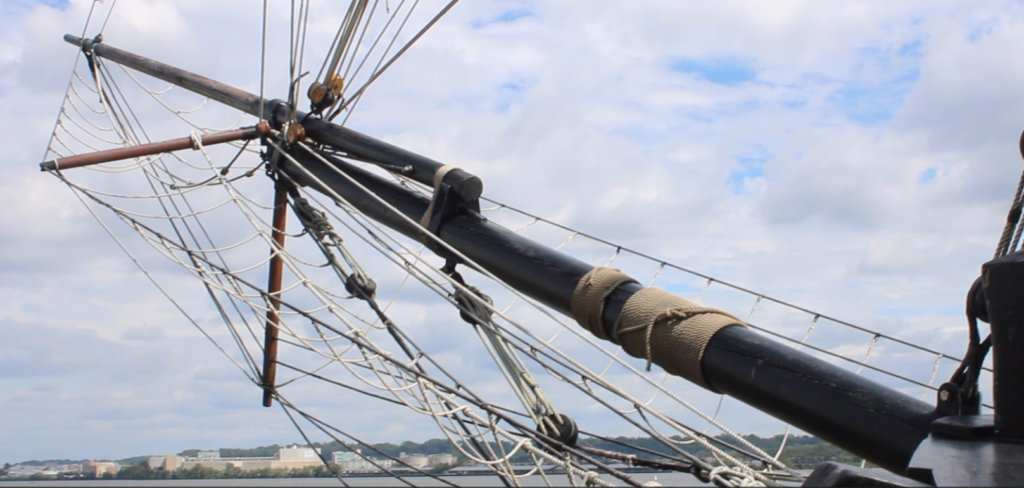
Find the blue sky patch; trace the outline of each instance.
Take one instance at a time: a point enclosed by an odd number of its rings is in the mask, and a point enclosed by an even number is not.
[[[531,11],[523,9],[512,9],[514,10],[509,10],[489,19],[485,20],[478,19],[471,22],[471,24],[474,28],[478,28],[497,23],[512,23],[521,18],[534,16]]]
[[[916,40],[902,45],[898,51],[898,55],[902,57],[920,57],[922,54],[922,44],[921,40]]]
[[[920,173],[919,178],[919,183],[926,183],[932,180],[936,177],[937,173],[937,168],[933,166]]]
[[[981,22],[973,27],[968,35],[969,42],[973,44],[976,43],[985,37],[992,36],[994,29],[999,23],[997,19],[991,19]]]
[[[750,66],[744,63],[730,60],[709,60],[705,61],[684,59],[673,63],[671,67],[674,71],[697,75],[706,80],[717,84],[728,85],[734,85],[756,79],[756,71]]]
[[[69,0],[38,0],[38,2],[51,7],[56,8],[63,11],[69,7]]]
[[[848,83],[843,87],[833,92],[831,99],[845,111],[848,119],[865,124],[869,124],[891,120],[897,110],[901,107],[906,96],[919,77],[920,70],[916,68],[907,73],[892,79],[885,83],[875,85],[855,82]]]
[[[727,179],[727,184],[734,194],[739,195],[744,194],[744,188],[746,180],[764,176],[764,165],[771,157],[765,156],[753,157],[748,156],[737,158],[741,167],[731,173]]]
[[[496,101],[494,106],[494,110],[500,113],[507,113],[512,104],[522,102],[525,98],[529,90],[534,84],[534,83],[521,79],[507,81],[498,87]]]

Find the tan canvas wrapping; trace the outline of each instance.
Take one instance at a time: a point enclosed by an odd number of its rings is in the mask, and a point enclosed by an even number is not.
[[[707,344],[718,330],[728,325],[745,325],[741,320],[721,310],[702,306],[657,288],[644,288],[633,295],[626,303],[614,329],[614,337],[608,338],[601,323],[605,299],[617,286],[635,280],[615,269],[598,267],[583,277],[577,287],[572,302],[573,317],[583,326],[597,337],[620,344],[630,356],[648,360],[648,370],[653,362],[671,374],[680,376],[707,389],[712,390],[704,378],[701,362]]]
[[[571,305],[573,316],[578,323],[597,337],[604,340],[613,340],[606,335],[601,319],[603,314],[605,301],[610,293],[622,284],[636,281],[617,269],[602,267],[596,267],[580,280],[574,292]]]

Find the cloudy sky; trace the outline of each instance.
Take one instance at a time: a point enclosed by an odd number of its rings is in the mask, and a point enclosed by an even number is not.
[[[647,254],[845,320],[959,355],[964,351],[963,296],[994,248],[1022,166],[1016,143],[1024,124],[1024,62],[1011,47],[1024,43],[1024,8],[1017,2],[704,2],[558,2],[501,0],[460,3],[368,92],[348,124],[354,128],[482,176],[486,196]],[[0,0],[0,132],[8,156],[0,193],[0,274],[0,413],[0,463],[43,458],[115,458],[203,447],[255,446],[299,439],[281,411],[259,407],[259,394],[143,277],[64,185],[38,170],[77,53],[60,36],[81,31],[92,1]],[[106,42],[255,92],[259,90],[260,1],[124,0],[104,30]],[[396,423],[357,402],[335,408],[336,418],[369,418],[349,426],[370,441],[426,440],[436,434]],[[272,1],[267,94],[281,98],[287,82],[287,3]],[[318,66],[342,11],[315,0],[306,62]],[[773,434],[778,425],[743,425],[744,430]]]

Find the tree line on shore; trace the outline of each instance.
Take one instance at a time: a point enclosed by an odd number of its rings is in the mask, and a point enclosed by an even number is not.
[[[332,467],[324,465],[290,469],[266,468],[246,471],[231,465],[223,471],[200,465],[171,472],[150,468],[147,456],[137,456],[117,461],[124,466],[116,475],[108,473],[100,478],[137,480],[152,479],[294,478],[336,477]],[[426,455],[435,454],[452,454],[459,465],[469,462],[458,448],[445,439],[432,439],[421,443],[406,441],[400,444],[384,443],[367,445],[332,442],[314,443],[313,447],[319,448],[323,457],[329,460],[334,452],[360,449],[364,455],[377,458],[398,458],[401,453]],[[809,469],[825,460],[857,465],[861,459],[813,436],[798,436],[790,435],[780,461],[797,469]],[[649,437],[620,437],[606,439],[590,438],[580,439],[580,444],[600,449],[636,455],[641,458],[652,459],[658,457],[644,450],[652,451],[676,457],[661,442]],[[275,444],[253,448],[223,448],[219,450],[222,457],[267,457],[275,455],[282,446]],[[745,439],[769,454],[774,454],[783,442],[783,436],[763,437],[748,434]],[[677,446],[682,449],[699,457],[711,456],[700,444],[692,443]],[[520,452],[512,459],[513,463],[531,463],[528,453]],[[177,454],[186,457],[196,457],[201,449],[188,449]],[[82,475],[74,475],[67,473],[60,478],[87,479]],[[31,461],[22,464],[43,465],[54,461]],[[724,436],[719,436],[722,440],[731,441]],[[675,435],[674,440],[683,440]]]

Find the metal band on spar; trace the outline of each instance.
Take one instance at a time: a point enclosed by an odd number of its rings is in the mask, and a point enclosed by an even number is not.
[[[767,338],[748,328],[728,325],[717,330],[696,355],[707,387],[731,396],[896,473],[904,473],[918,445],[928,436],[930,424],[937,414],[930,405]],[[565,314],[572,315],[573,295],[581,279],[596,267],[463,212],[452,216],[436,229],[438,237],[515,289]],[[287,161],[279,168],[293,180],[326,194],[336,193],[368,216],[412,238],[419,239],[424,231],[384,207],[337,171],[345,173],[416,223],[426,214],[430,200],[339,159],[328,157],[328,164],[301,150],[292,154],[302,169]],[[102,44],[90,45],[93,53],[251,114],[268,113],[273,124],[283,124],[288,111],[281,100],[267,100],[225,84]],[[311,118],[302,121],[308,137],[357,159],[410,170],[401,173],[430,187],[441,163],[323,120]],[[614,338],[620,317],[629,299],[643,288],[631,281],[620,284],[607,294],[599,317],[605,337]],[[457,169],[444,176],[445,183],[466,200],[475,200],[483,192],[479,178]],[[80,47],[88,41],[67,34],[65,40]],[[666,369],[676,368],[656,362]]]

